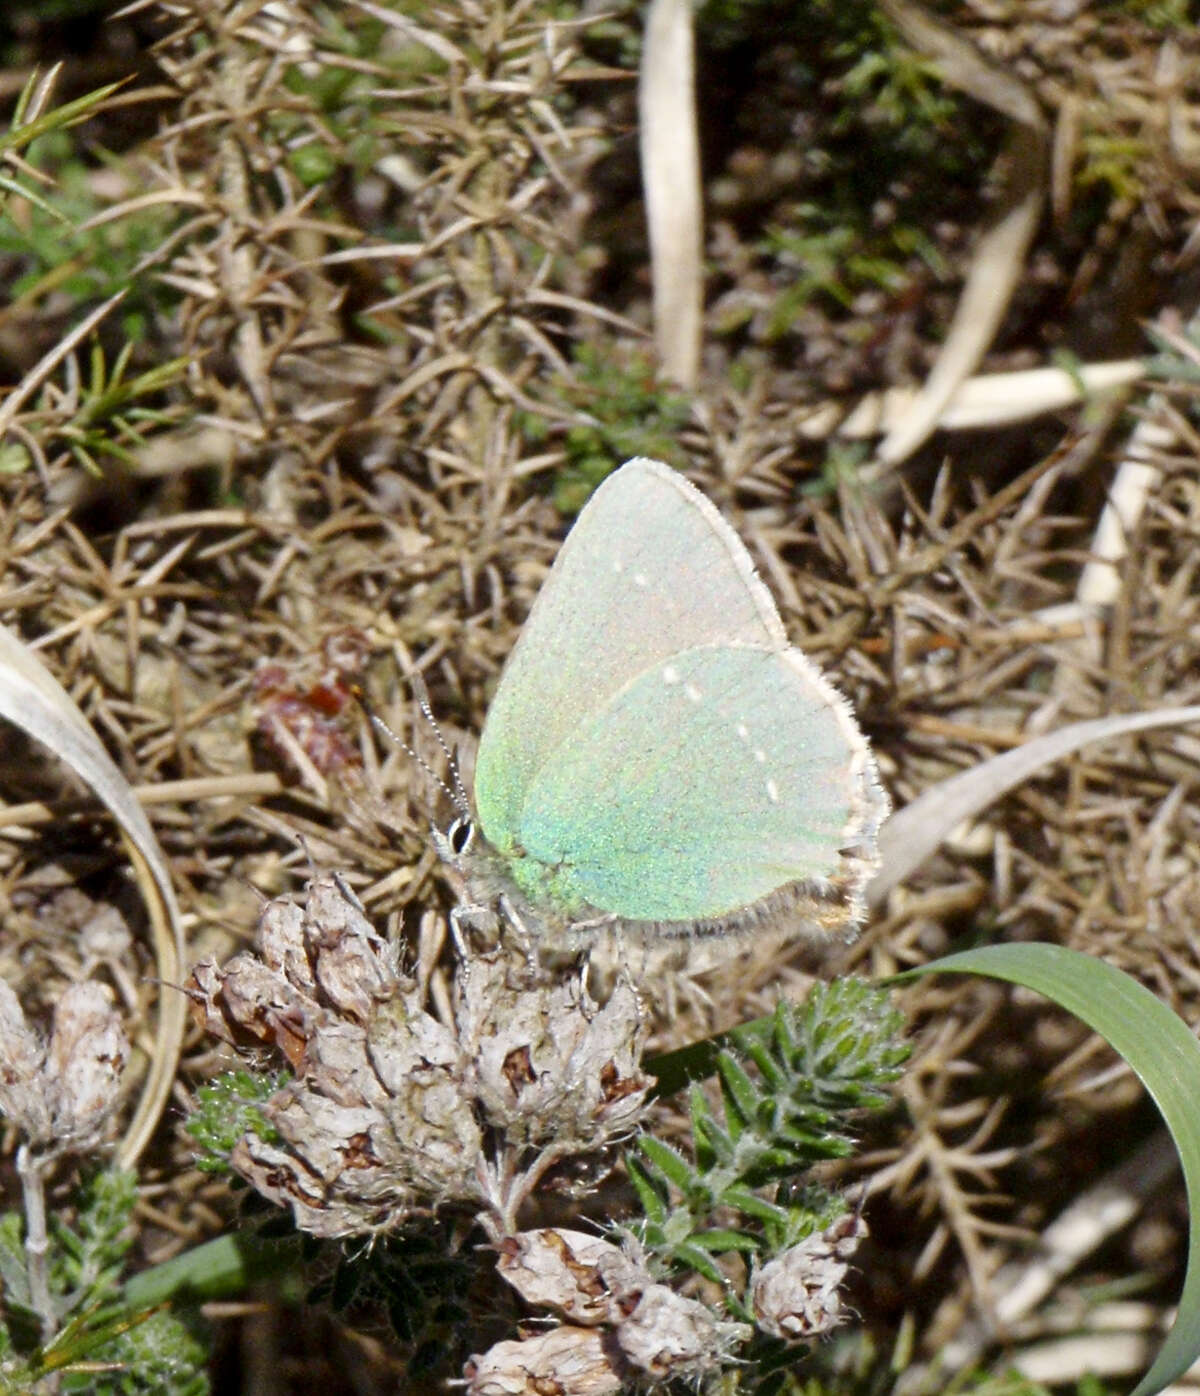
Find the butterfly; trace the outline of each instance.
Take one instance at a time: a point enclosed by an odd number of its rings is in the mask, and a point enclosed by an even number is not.
[[[810,659],[789,643],[776,607],[741,540],[708,499],[679,473],[658,461],[637,457],[607,477],[581,512],[552,566],[502,674],[482,732],[474,768],[472,796],[439,845],[480,905],[502,900],[535,934],[564,939],[614,925],[650,937],[724,933],[785,917],[790,928],[817,937],[853,930],[864,915],[863,889],[877,866],[876,835],[890,808],[871,753],[849,705]]]

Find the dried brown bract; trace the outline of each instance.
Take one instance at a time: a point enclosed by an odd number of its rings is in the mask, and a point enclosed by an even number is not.
[[[590,1326],[617,1323],[622,1316],[620,1298],[651,1280],[637,1260],[609,1241],[598,1236],[560,1227],[522,1231],[501,1243],[497,1270],[528,1304],[553,1308],[574,1323]]]
[[[465,1371],[467,1396],[600,1396],[621,1391],[626,1386],[605,1334],[596,1329],[562,1326],[526,1339],[500,1342],[467,1364]]]
[[[474,1208],[493,1236],[514,1231],[517,1210],[549,1167],[567,1157],[595,1153],[635,1129],[651,1081],[637,1068],[644,1034],[636,997],[627,985],[618,986],[605,1006],[592,1001],[578,973],[557,979],[532,967],[522,953],[503,946],[457,966],[451,997],[452,1022],[443,1022],[425,1006],[422,992],[339,880],[315,881],[303,908],[284,900],[268,903],[259,922],[258,954],[239,954],[222,969],[207,961],[196,966],[191,985],[197,1016],[207,1029],[234,1045],[270,1044],[284,1053],[296,1076],[261,1108],[275,1137],[249,1132],[235,1144],[230,1162],[260,1193],[292,1209],[299,1227],[319,1235],[338,1236],[389,1229],[416,1213],[452,1203]]]

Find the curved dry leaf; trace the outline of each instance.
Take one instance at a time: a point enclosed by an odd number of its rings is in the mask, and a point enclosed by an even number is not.
[[[934,60],[944,81],[1015,122],[1028,128],[1045,130],[1045,119],[1035,97],[1027,85],[1010,70],[991,61],[967,38],[957,32],[949,22],[926,11],[913,0],[880,0],[880,6],[915,50]]]
[[[407,16],[385,6],[372,4],[365,0],[350,0],[354,6],[383,24],[398,31],[406,41],[423,46],[449,65],[467,66],[466,56],[454,44],[436,31],[419,25]]]
[[[83,779],[115,818],[123,836],[150,919],[158,975],[164,986],[177,985],[184,956],[182,932],[168,866],[145,814],[132,789],[69,694],[32,651],[6,628],[0,626],[0,714],[50,749]],[[117,1154],[120,1167],[132,1167],[149,1139],[166,1102],[174,1078],[183,1032],[186,1004],[183,994],[165,986],[159,997],[156,1049],[137,1109]]]
[[[913,0],[881,0],[882,8],[915,50],[934,60],[943,81],[1008,117],[1015,124],[1002,159],[1011,161],[1002,211],[982,236],[948,334],[933,369],[907,418],[891,432],[879,450],[878,469],[890,469],[911,454],[932,434],[948,402],[981,361],[1010,302],[1038,222],[1048,188],[1049,134],[1045,119],[1032,90],[1010,70],[989,60],[975,45],[940,18],[928,13]]]
[[[1114,715],[1073,724],[1030,740],[932,787],[888,819],[879,836],[880,871],[866,889],[868,906],[879,906],[890,892],[920,866],[959,824],[980,814],[988,805],[1046,766],[1094,742],[1166,726],[1200,722],[1200,705]]]

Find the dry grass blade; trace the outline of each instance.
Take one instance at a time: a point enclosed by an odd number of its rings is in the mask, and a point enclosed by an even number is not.
[[[927,12],[913,0],[880,0],[881,7],[913,47],[936,61],[940,74],[946,82],[1031,130],[1046,129],[1045,119],[1033,94],[1019,78],[985,58],[975,45],[960,35],[947,23]]]
[[[409,17],[381,5],[372,4],[365,0],[351,0],[353,6],[400,33],[403,37],[425,47],[449,64],[467,64],[463,51],[436,31],[417,25]]]
[[[1120,394],[1145,376],[1146,366],[1141,358],[1115,361],[1086,364],[1072,372],[1056,367],[1023,370],[975,376],[959,385],[936,419],[939,430],[976,430],[1007,425],[1062,410],[1102,395]],[[798,426],[808,439],[819,440],[832,435],[849,440],[860,440],[897,431],[913,412],[918,391],[911,388],[897,387],[863,397],[843,419],[841,406],[831,401],[816,406]]]
[[[695,95],[691,0],[652,0],[646,21],[644,48],[639,79],[640,141],[643,186],[651,249],[655,334],[664,374],[689,388],[695,383],[700,361],[703,221]]]
[[[913,453],[933,433],[947,405],[987,352],[1010,302],[1039,221],[1046,191],[1046,145],[1043,132],[1017,127],[1009,141],[1010,176],[1003,207],[997,220],[982,234],[949,331],[932,372],[905,419],[896,426],[878,450],[880,468],[889,470]]]
[[[1048,135],[1045,121],[1032,93],[1013,75],[986,61],[974,46],[908,0],[887,0],[883,8],[918,50],[934,58],[945,81],[1010,117],[1015,124],[1004,159],[1009,165],[1003,202],[999,215],[980,237],[967,281],[938,359],[908,417],[893,429],[879,449],[879,468],[890,469],[914,452],[933,432],[946,405],[982,360],[1007,309],[1037,227],[1048,186]]]

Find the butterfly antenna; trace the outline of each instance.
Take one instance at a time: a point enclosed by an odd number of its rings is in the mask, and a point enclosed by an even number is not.
[[[470,801],[461,777],[457,761],[434,715],[423,676],[415,672],[410,679],[414,696],[423,715],[429,724],[446,758],[453,784],[453,790],[439,777],[440,782],[450,795],[461,815],[470,819],[471,811]]]
[[[462,816],[469,817],[470,805],[452,753],[433,715],[426,687],[419,675],[413,675],[410,680],[421,711],[430,724],[447,759],[452,773],[453,785],[449,784],[414,747],[402,738],[374,709],[361,686],[356,684],[350,686],[350,690],[374,728],[393,744],[407,754],[446,794]]]

